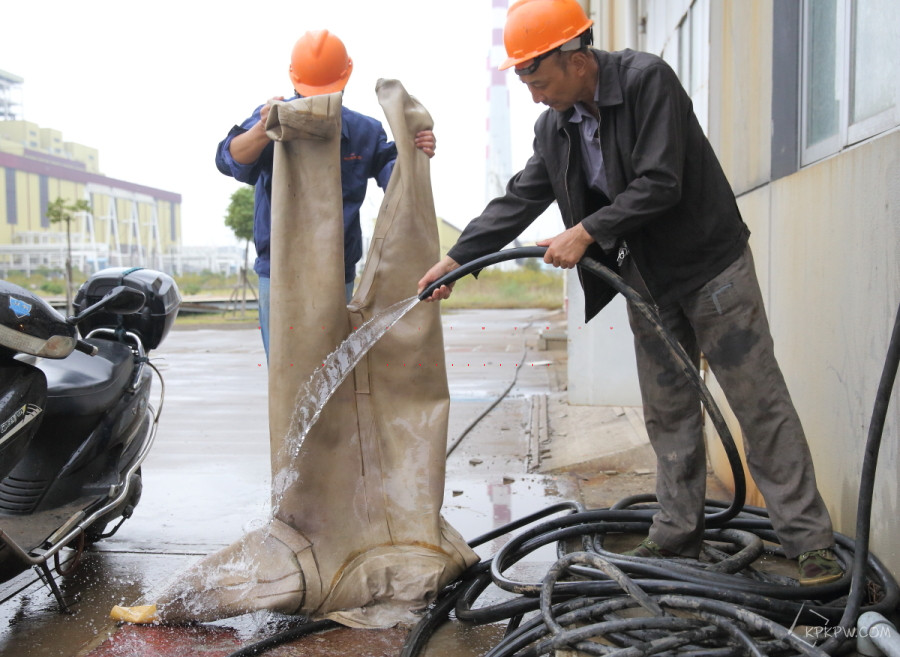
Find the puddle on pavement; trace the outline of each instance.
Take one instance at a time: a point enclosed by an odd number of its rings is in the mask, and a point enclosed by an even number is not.
[[[545,509],[557,503],[574,499],[569,495],[571,484],[563,477],[525,474],[509,476],[496,476],[485,479],[480,476],[469,478],[455,477],[448,474],[442,513],[448,521],[466,540],[470,541],[495,529]],[[514,535],[522,532],[526,528],[519,528],[509,535],[499,537],[477,548],[476,552],[483,558],[491,557]],[[553,545],[540,548],[529,555],[523,562],[538,562],[548,566],[557,560]],[[538,523],[561,515],[556,514],[537,521]]]
[[[0,587],[0,599],[20,588],[20,593],[0,606],[0,654],[18,657],[71,657],[78,647],[98,638],[104,638],[113,625],[107,616],[114,604],[132,604],[160,582],[166,580],[196,557],[181,555],[126,554],[103,552],[89,552],[84,555],[82,564],[72,576],[57,579],[62,592],[73,613],[63,615],[49,589],[41,584],[32,569]],[[148,653],[131,653],[145,657]]]
[[[5,630],[0,637],[0,654],[14,654],[18,657],[71,657],[74,646],[83,646],[94,640],[89,657],[145,657],[149,655],[194,654],[226,655],[248,644],[274,634],[296,623],[296,619],[261,612],[192,627],[177,628],[121,626],[112,640],[105,640],[114,626],[106,616],[112,603],[130,604],[184,568],[195,556],[169,556],[90,553],[82,571],[62,583],[65,595],[81,595],[73,616],[61,616],[48,590],[36,584],[12,606],[0,606],[0,622]],[[565,478],[537,475],[485,478],[478,476],[448,478],[444,515],[468,540],[567,498]],[[315,652],[283,654],[352,655],[359,657],[378,657],[398,654],[407,636],[404,630],[369,631],[341,629],[306,639],[301,644],[313,648]],[[483,654],[502,639],[505,623],[478,625],[452,621],[442,625],[428,643],[422,657],[468,657]],[[555,550],[547,545],[507,571],[507,576],[520,581],[537,582],[555,559]],[[479,599],[479,604],[493,604],[511,596],[491,585]],[[481,556],[491,556],[508,539],[500,538],[479,548]]]
[[[422,653],[423,657],[472,657],[484,655],[501,641],[505,633],[506,623],[496,623],[480,625],[453,621],[445,623],[437,629],[428,642]]]
[[[100,641],[115,626],[106,618],[112,604],[130,605],[192,562],[196,554],[142,555],[109,552],[109,563],[102,553],[89,555],[96,563],[85,572],[63,581],[64,593],[82,595],[73,616],[60,616],[52,595],[39,584],[32,585],[11,604],[0,606],[0,654],[14,654],[18,657],[71,657],[75,646],[82,646],[94,639],[97,650],[90,657],[148,655],[149,641],[171,641],[175,635],[195,644],[179,654],[190,654],[198,646],[232,648],[280,631],[282,622],[265,613],[253,614],[202,625],[180,634],[161,629],[153,634],[141,631],[151,628],[131,628],[123,634],[129,643],[118,646],[124,651],[100,652],[104,645]],[[486,476],[478,470],[470,476],[448,475],[443,515],[468,541],[500,526],[543,509],[555,502],[572,499],[562,478],[540,475]],[[504,624],[473,625],[452,621],[441,626],[429,642],[423,657],[463,656],[483,654],[503,637]],[[538,581],[556,559],[555,547],[545,545],[505,573],[511,578],[529,582]],[[347,629],[349,642],[358,646],[354,651],[335,653],[360,656],[397,654],[405,636],[384,632],[378,640],[397,647],[373,652],[363,646],[374,647],[373,637],[360,643],[363,631]],[[475,375],[469,385],[455,391],[453,402],[494,400],[493,390]],[[492,556],[509,539],[506,535],[479,547],[477,552],[484,557]],[[496,602],[511,595],[492,586],[479,599],[485,604]],[[325,655],[323,643],[315,653]],[[141,566],[133,567],[137,558]]]

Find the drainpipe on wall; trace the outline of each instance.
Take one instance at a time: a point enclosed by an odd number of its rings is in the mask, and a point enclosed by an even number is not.
[[[623,45],[623,48],[628,48],[638,50],[638,35],[639,17],[638,0],[627,0],[625,11],[626,12],[625,25],[625,37],[626,41]]]
[[[884,655],[888,657],[900,657],[900,635],[894,625],[879,613],[870,611],[862,614],[857,621],[857,652],[866,657],[880,657]]]

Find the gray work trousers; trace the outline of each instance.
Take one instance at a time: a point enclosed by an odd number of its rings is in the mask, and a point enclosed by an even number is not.
[[[831,520],[818,490],[808,443],[774,354],[774,347],[749,246],[738,259],[699,290],[659,310],[663,325],[677,338],[696,364],[703,351],[741,427],[749,470],[765,500],[772,524],[788,557],[793,558],[808,550],[830,547],[834,542]],[[657,458],[657,494],[660,510],[655,514],[649,535],[658,545],[687,556],[698,556],[702,539],[707,467],[700,398],[646,318],[629,304],[629,317],[633,333],[646,427]]]

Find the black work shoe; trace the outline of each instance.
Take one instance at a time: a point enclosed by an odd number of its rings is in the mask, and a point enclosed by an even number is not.
[[[803,553],[798,557],[799,571],[799,582],[801,586],[811,586],[825,584],[839,580],[844,574],[843,570],[834,553],[831,549],[819,549]]]
[[[622,553],[625,556],[632,556],[646,558],[663,558],[678,557],[678,554],[662,547],[652,540],[646,537],[639,545],[632,549]]]

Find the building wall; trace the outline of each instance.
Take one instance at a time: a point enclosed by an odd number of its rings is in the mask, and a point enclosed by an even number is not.
[[[585,324],[584,301],[577,270],[566,271],[567,345],[568,362],[572,364],[567,373],[567,401],[573,405],[640,406],[641,400],[631,333],[624,299],[619,295],[591,321]],[[595,47],[608,50],[638,47],[638,2],[634,0],[595,0],[582,3],[594,24]],[[582,367],[585,362],[597,363],[597,367]]]
[[[811,165],[798,166],[796,123],[784,119],[785,106],[794,102],[798,84],[772,54],[783,49],[783,10],[799,12],[799,3],[788,0],[666,2],[662,0],[643,0],[637,9],[646,26],[640,35],[641,49],[655,52],[676,42],[674,31],[685,17],[675,15],[708,3],[708,119],[704,126],[736,193],[741,213],[752,231],[751,244],[779,360],[812,449],[819,486],[838,531],[852,537],[855,533],[860,473],[871,414],[900,297],[900,128],[889,129]],[[900,385],[895,385],[883,434],[872,512],[871,548],[896,576],[900,571],[900,528],[897,524],[900,472]],[[707,435],[713,469],[724,482],[730,481],[730,471],[711,425]],[[738,441],[741,434],[712,375],[707,380]],[[599,15],[612,4],[620,12],[628,1],[596,0],[590,5]],[[763,504],[759,494],[751,487],[748,504]],[[606,364],[599,360],[587,370],[603,371]]]
[[[38,125],[30,122],[18,120],[12,121],[0,121],[0,137],[21,145],[26,148],[36,149],[40,147],[40,129]]]
[[[711,25],[711,60],[721,62],[711,88],[715,112],[710,127],[711,137],[737,193],[742,214],[753,232],[751,240],[775,342],[777,355],[811,444],[820,489],[839,532],[854,536],[860,474],[867,431],[900,294],[900,130],[894,129],[772,181],[772,128],[774,20],[771,3],[726,3],[718,4]],[[879,471],[873,508],[872,549],[894,573],[900,572],[900,531],[894,522],[898,503],[898,433],[900,410],[895,390],[880,452]],[[728,469],[713,437],[711,451],[714,469],[719,475]],[[749,503],[763,503],[754,490]]]
[[[710,91],[708,135],[736,195],[741,212],[751,231],[750,244],[767,312],[771,313],[769,206],[771,194],[767,184],[771,177],[771,112],[772,30],[765,27],[772,25],[772,4],[768,2],[738,3],[714,3],[710,11],[709,39],[710,63]],[[711,462],[718,477],[732,487],[733,483],[729,465],[714,427],[707,422],[707,439]],[[712,375],[706,371],[708,383],[736,441],[743,448],[740,429]],[[765,503],[745,467],[747,482],[747,504],[764,507]],[[775,335],[776,357],[782,351],[779,337]],[[749,24],[759,29],[740,29]],[[747,59],[747,53],[753,53],[754,57]]]
[[[770,2],[715,2],[710,9],[709,42],[710,95],[707,133],[737,196],[766,183],[770,178],[771,147],[772,63],[772,29],[761,26],[772,26],[772,6]],[[747,25],[760,26],[760,29],[745,29]]]
[[[445,220],[438,218],[438,228],[440,251],[440,256],[443,258],[457,241],[462,231],[458,228]]]
[[[99,172],[99,157],[95,148],[64,141],[62,133],[23,121],[0,121],[0,269],[30,269],[37,266],[60,267],[64,259],[66,224],[50,224],[46,218],[48,204],[60,197],[70,202],[83,199],[90,203],[92,212],[79,214],[71,224],[73,263],[87,273],[106,266],[149,266],[170,271],[177,260],[181,242],[180,194],[106,177]]]

